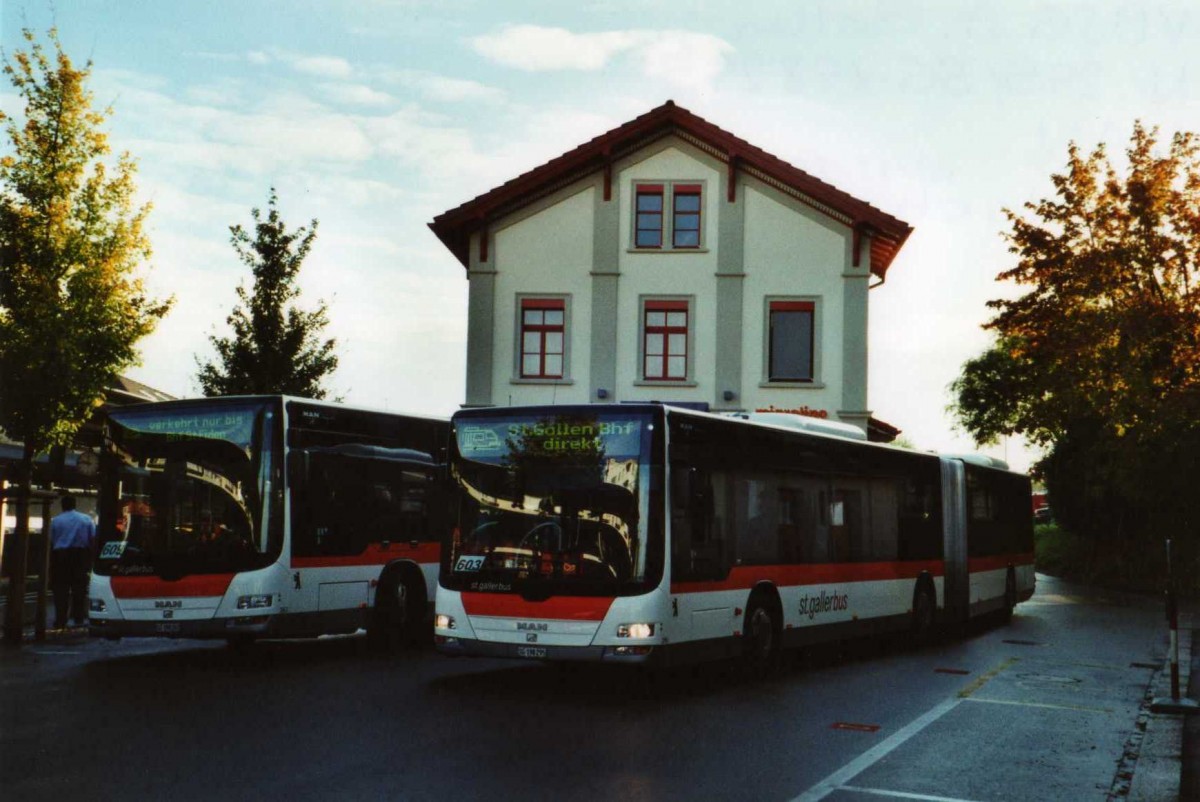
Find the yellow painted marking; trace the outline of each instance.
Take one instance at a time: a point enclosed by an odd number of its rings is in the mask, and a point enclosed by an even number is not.
[[[994,677],[1014,664],[1019,662],[1020,658],[1013,657],[1006,660],[996,667],[982,675],[968,686],[958,693],[959,698],[966,699],[982,687]]]
[[[1072,705],[1066,705],[994,699],[973,697],[966,700],[971,702],[1004,705],[1071,711],[1090,712],[1109,714],[1115,712],[1111,709]]]

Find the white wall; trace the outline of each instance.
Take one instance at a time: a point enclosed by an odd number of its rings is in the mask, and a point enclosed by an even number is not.
[[[748,186],[740,193],[746,205],[746,225],[742,395],[747,408],[807,406],[828,411],[832,419],[841,405],[843,337],[843,293],[846,241],[850,229],[815,212],[808,214],[779,202],[767,192]],[[819,299],[819,326],[815,348],[820,348],[818,385],[811,387],[763,387],[766,320],[764,299],[764,295],[809,296]]]
[[[496,280],[493,379],[493,403],[500,405],[544,403],[586,403],[588,399],[588,378],[591,319],[590,275],[593,250],[593,221],[594,189],[589,186],[529,216],[515,216],[515,221],[494,233],[494,261],[497,272]],[[518,323],[516,297],[521,294],[546,295],[570,294],[567,340],[569,384],[533,384],[519,380],[516,361]]]
[[[702,161],[675,147],[669,147],[622,170],[614,178],[620,205],[620,281],[618,294],[619,314],[617,348],[617,384],[619,400],[642,400],[711,401],[714,392],[716,288],[717,243],[720,174]],[[631,253],[634,215],[634,182],[682,181],[703,183],[703,247],[699,250]],[[693,350],[691,364],[695,381],[683,386],[670,382],[649,386],[634,386],[639,376],[640,297],[644,295],[694,295],[692,310],[694,333],[688,346]]]
[[[618,203],[618,309],[614,401],[663,399],[713,403],[715,394],[717,280],[722,173],[713,162],[679,141],[652,145],[641,159],[619,165],[613,176],[614,201]],[[843,299],[849,228],[747,177],[739,183],[738,202],[744,204],[744,255],[741,407],[822,408],[833,418],[842,406],[844,337]],[[590,402],[591,277],[598,184],[589,181],[518,212],[494,230],[493,259],[496,269],[493,404]],[[634,184],[640,182],[701,182],[704,186],[704,243],[699,250],[649,252],[633,250]],[[818,382],[813,386],[764,386],[765,296],[811,297],[818,300]],[[640,299],[647,296],[692,296],[691,382],[639,383]],[[519,380],[517,367],[518,323],[516,298],[521,295],[568,295],[568,381],[552,384]]]

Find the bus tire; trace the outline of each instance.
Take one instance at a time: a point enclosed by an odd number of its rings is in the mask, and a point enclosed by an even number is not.
[[[385,576],[380,582],[376,595],[376,600],[367,629],[368,640],[373,647],[385,651],[391,651],[411,642],[416,628],[414,618],[418,617],[415,602],[415,589],[412,582],[396,572]]]
[[[1017,603],[1017,596],[1015,574],[1014,568],[1010,566],[1007,572],[1005,593],[1002,614],[1003,619],[1006,623],[1011,620]]]
[[[936,622],[936,603],[934,593],[929,584],[925,582],[918,585],[914,592],[912,618],[912,630],[915,642],[922,645],[927,644],[932,638]]]
[[[748,603],[742,630],[742,664],[748,676],[752,678],[760,678],[769,675],[777,666],[780,653],[781,618],[778,605],[774,603],[768,594],[760,591],[753,593]]]

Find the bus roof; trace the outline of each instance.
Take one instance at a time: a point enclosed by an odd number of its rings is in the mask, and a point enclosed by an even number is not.
[[[273,400],[278,399],[284,404],[293,402],[336,409],[351,410],[443,422],[449,421],[449,416],[441,416],[422,413],[414,413],[402,410],[388,410],[330,401],[314,399],[283,394],[247,394],[220,396],[186,398],[130,404],[109,410],[109,412],[132,411],[143,410],[150,407],[160,408],[185,407],[201,405]]]

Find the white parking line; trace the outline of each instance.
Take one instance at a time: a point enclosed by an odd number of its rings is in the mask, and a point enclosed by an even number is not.
[[[841,790],[895,798],[915,800],[922,800],[926,802],[972,802],[971,800],[931,795],[886,790],[852,786],[841,786]]]
[[[791,802],[817,802],[842,787],[847,782],[870,767],[963,702],[964,698],[953,698],[938,705],[877,745],[795,798]],[[939,797],[912,797],[910,798],[935,800]]]

